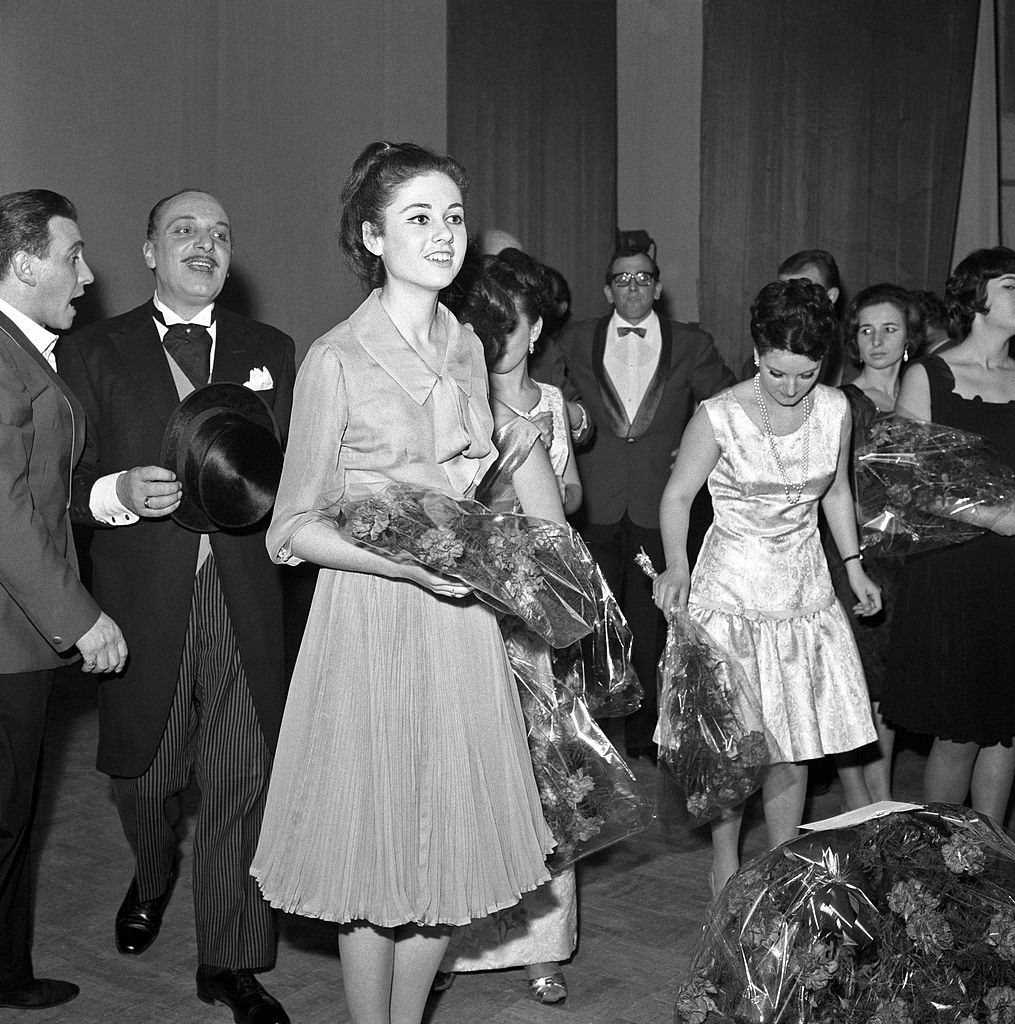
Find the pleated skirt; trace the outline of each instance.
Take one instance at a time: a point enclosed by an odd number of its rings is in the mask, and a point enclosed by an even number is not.
[[[554,844],[541,813],[518,699],[494,613],[478,602],[441,599],[412,584],[368,575],[322,569],[288,696],[259,844],[250,870],[270,904],[286,912],[340,922],[364,920],[386,928],[408,923],[461,925],[510,906],[550,877],[543,860]]]

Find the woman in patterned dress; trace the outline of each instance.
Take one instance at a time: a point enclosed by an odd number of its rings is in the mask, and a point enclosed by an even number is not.
[[[875,614],[881,606],[879,590],[862,569],[848,475],[850,424],[847,401],[840,392],[817,383],[823,357],[835,334],[834,310],[823,289],[803,279],[769,283],[751,308],[751,331],[755,347],[756,376],[702,403],[687,427],[660,508],[667,568],[653,583],[654,600],[666,614],[683,607],[742,668],[759,706],[772,746],[762,791],[769,842],[772,847],[795,836],[806,799],[807,760],[860,748],[875,738],[862,668],[846,615],[832,588],[816,522],[819,501],[846,566],[859,614]],[[742,804],[712,822],[713,859],[711,884],[717,894],[738,868]],[[716,513],[691,576],[686,553],[688,514],[693,497],[707,480]]]

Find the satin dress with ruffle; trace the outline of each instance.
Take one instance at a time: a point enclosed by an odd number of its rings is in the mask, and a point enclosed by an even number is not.
[[[525,894],[515,906],[455,930],[440,969],[446,972],[482,971],[566,960],[572,955],[577,941],[577,905],[574,867],[568,866],[538,888]],[[494,511],[505,513],[522,513],[512,481],[514,470],[524,463],[534,445],[541,442],[539,429],[520,414],[495,430],[494,442],[499,455],[477,492],[477,498]],[[518,646],[518,657],[534,667],[539,666],[548,690],[552,692],[554,684],[550,650],[546,642],[528,630],[514,629],[508,642]],[[555,418],[554,441],[560,436]],[[566,433],[562,438],[566,461]]]
[[[322,567],[288,696],[258,846],[251,868],[267,900],[286,912],[341,922],[366,920],[378,926],[460,924],[511,906],[550,876],[544,861],[555,842],[542,816],[518,697],[495,613],[476,599],[444,599],[409,581]],[[351,317],[312,345],[299,371],[286,459],[267,542],[272,559],[293,564],[292,537],[308,523],[326,520],[322,510],[343,494],[358,498],[389,482],[407,483],[468,499],[495,456],[482,345],[441,305],[430,337],[438,356],[434,366],[399,333],[374,292]]]
[[[857,748],[875,740],[865,678],[848,619],[833,590],[818,531],[817,505],[834,478],[843,426],[848,415],[846,398],[835,390],[818,384],[814,389],[811,416],[795,433],[773,437],[793,493],[801,480],[805,483],[799,501],[791,504],[768,436],[750,417],[731,388],[703,402],[721,455],[708,480],[715,518],[706,535],[691,580],[688,612],[741,667],[761,707],[764,724],[770,735],[772,762],[798,762]]]

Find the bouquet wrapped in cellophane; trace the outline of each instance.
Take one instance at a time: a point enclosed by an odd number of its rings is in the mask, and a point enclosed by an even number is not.
[[[546,861],[553,872],[648,827],[654,811],[627,765],[593,720],[582,696],[585,690],[581,658],[562,659],[514,618],[504,617],[501,622],[507,653],[518,688],[533,767],[545,819],[558,845]]]
[[[592,582],[596,605],[596,624],[591,634],[582,642],[589,655],[584,676],[583,699],[594,718],[623,717],[639,709],[644,696],[644,691],[631,663],[632,634],[624,616],[598,565],[594,565]]]
[[[494,513],[478,502],[453,497],[425,488],[395,483],[364,498],[343,497],[323,504],[322,515],[331,522],[346,540],[397,561],[414,563],[472,586],[479,598],[499,611],[515,615],[553,647],[566,647],[589,633],[596,621],[595,563],[583,542],[569,526],[516,514]]]
[[[854,451],[854,468],[861,546],[870,553],[903,554],[964,542],[976,537],[1015,505],[1015,473],[982,436],[942,425],[889,416],[873,423],[866,442]],[[979,509],[975,525],[962,521],[962,514],[973,508]]]
[[[1015,1019],[1015,845],[997,826],[964,807],[937,804],[883,815],[875,806],[866,820],[825,831],[811,831],[780,846],[740,869],[712,906],[690,966],[689,980],[678,989],[674,1024],[947,1024],[1011,1024]]]
[[[659,762],[685,792],[688,813],[701,824],[744,801],[761,786],[764,766],[784,759],[772,750],[771,738],[762,721],[760,705],[748,687],[742,670],[685,611],[675,611],[670,618],[666,644],[659,666],[659,720],[655,739],[659,747]]]

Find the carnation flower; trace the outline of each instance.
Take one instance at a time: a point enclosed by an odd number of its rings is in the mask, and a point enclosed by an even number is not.
[[[895,884],[889,893],[887,900],[889,909],[907,919],[912,915],[919,912],[933,910],[939,905],[939,899],[925,891],[921,882],[915,879],[906,879]]]
[[[1015,988],[1007,986],[995,986],[988,990],[983,1002],[990,1012],[989,1024],[1015,1024]]]
[[[705,1024],[709,1014],[719,1010],[713,997],[718,993],[715,986],[701,975],[695,975],[678,989],[675,1011],[675,1020],[681,1024]]]
[[[907,1004],[901,999],[894,999],[889,1002],[879,1006],[875,1014],[870,1017],[870,1024],[912,1024],[912,1019]]]
[[[954,944],[952,931],[945,917],[934,910],[923,910],[911,913],[906,924],[906,933],[923,953],[934,955],[952,948]]]
[[[420,537],[418,543],[418,552],[436,571],[440,572],[452,569],[464,553],[464,544],[452,530],[445,528],[432,528],[425,531]]]
[[[1000,910],[994,914],[988,925],[985,941],[990,945],[996,947],[998,955],[1001,959],[1011,963],[1015,963],[1015,909],[1008,907]]]
[[[970,839],[968,835],[960,831],[950,840],[943,844],[941,850],[944,861],[949,870],[956,874],[980,875],[983,871],[986,863],[986,854],[980,845]]]

